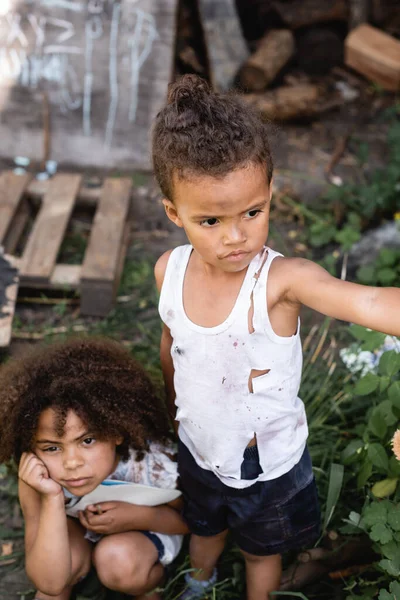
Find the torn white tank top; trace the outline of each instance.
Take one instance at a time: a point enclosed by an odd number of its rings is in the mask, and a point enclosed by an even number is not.
[[[162,320],[169,327],[173,340],[171,351],[175,371],[174,378],[179,436],[190,451],[200,467],[210,470],[225,484],[235,488],[244,488],[253,484],[256,480],[240,480],[240,471],[244,450],[252,438],[256,435],[262,472],[257,480],[262,481],[277,478],[290,470],[300,459],[304,450],[308,431],[304,406],[298,395],[302,366],[302,351],[299,331],[300,321],[296,334],[290,337],[279,336],[272,329],[267,310],[267,288],[270,265],[278,253],[268,248],[254,258],[250,264],[233,309],[225,321],[214,327],[206,328],[193,323],[186,315],[183,304],[183,284],[192,246],[187,245],[176,248],[170,255],[160,296],[159,309]],[[254,306],[253,332],[249,331],[248,316],[252,301]],[[252,380],[252,392],[249,388],[249,378],[252,370],[265,372]]]

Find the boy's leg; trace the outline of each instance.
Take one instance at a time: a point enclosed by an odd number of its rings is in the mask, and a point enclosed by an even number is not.
[[[282,568],[280,555],[260,556],[253,555],[241,550],[245,560],[246,568],[246,576],[247,600],[270,600],[269,592],[275,591],[279,590],[280,585]]]
[[[190,574],[192,578],[201,581],[206,581],[210,579],[214,571],[217,562],[224,548],[228,530],[226,530],[214,536],[205,537],[192,534],[190,541],[190,553],[191,567],[197,570]]]
[[[69,539],[71,551],[72,567],[72,579],[73,585],[69,586],[63,590],[61,594],[57,596],[50,596],[43,593],[38,590],[35,595],[35,599],[40,600],[69,600],[74,585],[89,572],[91,565],[92,544],[84,538],[85,530],[76,519],[67,518],[68,525]]]
[[[125,532],[106,536],[97,543],[93,553],[93,562],[96,568],[98,576],[103,585],[111,590],[139,597],[156,588],[162,581],[164,574],[164,568],[159,561],[158,551],[154,543],[141,532]],[[153,600],[158,600],[158,595],[145,596]]]

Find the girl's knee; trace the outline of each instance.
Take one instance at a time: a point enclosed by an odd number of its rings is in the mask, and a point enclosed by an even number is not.
[[[143,564],[139,557],[134,555],[125,548],[110,544],[108,545],[99,546],[95,549],[93,561],[99,578],[104,586],[111,590],[121,592],[128,592],[131,594],[138,594],[147,591],[149,575],[152,565]]]

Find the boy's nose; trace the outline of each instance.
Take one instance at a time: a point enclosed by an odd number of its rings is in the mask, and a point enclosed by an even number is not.
[[[225,245],[230,245],[242,243],[247,240],[243,229],[236,224],[231,225],[226,227],[224,234],[224,241],[223,239]]]

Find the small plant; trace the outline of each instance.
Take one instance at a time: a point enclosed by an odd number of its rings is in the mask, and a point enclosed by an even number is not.
[[[400,286],[400,248],[382,248],[374,262],[370,264],[362,266],[357,270],[356,275],[359,282],[367,285],[388,286]]]

